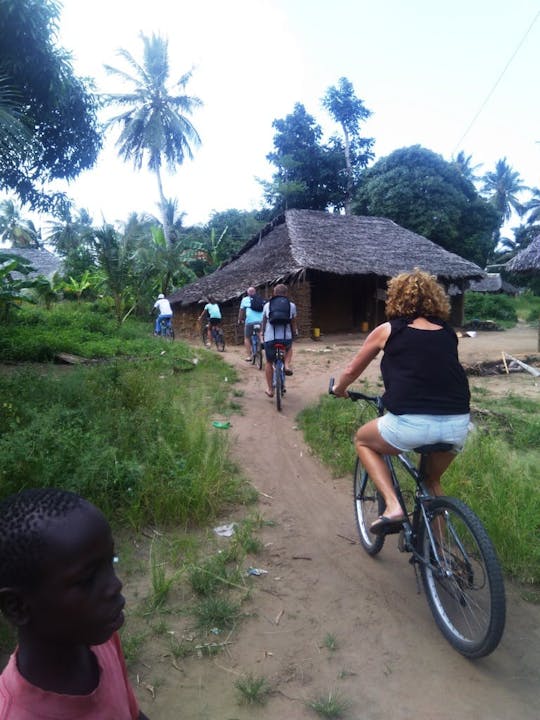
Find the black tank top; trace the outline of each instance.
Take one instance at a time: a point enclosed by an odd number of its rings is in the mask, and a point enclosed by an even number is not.
[[[394,414],[424,414],[447,415],[468,413],[470,397],[468,382],[463,368],[459,362],[457,351],[457,336],[450,326],[438,319],[429,318],[430,322],[440,325],[441,330],[426,330],[410,327],[411,320],[406,318],[390,320],[391,332],[384,349],[384,355],[381,362],[381,368],[385,389],[383,399],[385,407]]]

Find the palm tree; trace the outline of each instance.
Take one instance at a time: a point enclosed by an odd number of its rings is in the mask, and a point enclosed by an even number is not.
[[[168,42],[158,34],[148,38],[141,34],[144,46],[143,64],[139,64],[128,51],[121,49],[118,53],[129,65],[134,74],[106,65],[106,70],[132,87],[132,92],[106,95],[107,104],[124,106],[125,110],[108,121],[108,126],[120,124],[121,132],[117,142],[120,156],[127,161],[132,161],[136,169],[140,169],[145,161],[150,170],[156,174],[164,233],[167,244],[170,244],[170,229],[166,209],[167,205],[162,182],[162,169],[164,162],[172,172],[187,158],[193,158],[192,147],[200,145],[199,135],[187,116],[202,104],[198,98],[175,92],[179,89],[183,91],[191,77],[191,71],[183,75],[173,86],[172,92],[168,88],[169,75]]]
[[[459,151],[455,158],[452,158],[452,163],[465,178],[474,184],[479,178],[477,171],[481,168],[482,164],[473,165],[472,155],[466,155],[464,151]]]
[[[489,200],[495,207],[499,213],[501,218],[501,225],[511,217],[513,211],[516,211],[520,217],[523,213],[523,207],[518,198],[519,193],[529,188],[521,181],[519,172],[513,170],[506,160],[506,157],[497,161],[494,171],[488,172],[483,176],[483,192],[487,194]]]
[[[40,248],[40,234],[31,220],[27,220],[22,217],[20,207],[11,200],[5,200],[0,203],[0,239],[4,242],[9,242],[13,248]]]
[[[524,204],[524,209],[526,213],[531,213],[528,215],[527,222],[528,224],[532,224],[540,222],[540,188],[531,188],[531,196],[529,200]]]

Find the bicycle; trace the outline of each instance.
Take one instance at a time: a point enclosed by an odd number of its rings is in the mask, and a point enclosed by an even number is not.
[[[171,318],[161,318],[160,323],[159,336],[166,339],[173,341],[175,337],[174,331]]]
[[[220,352],[224,352],[225,348],[225,341],[223,331],[220,326],[213,325],[209,327],[211,332],[211,337],[216,346],[217,350]],[[201,339],[204,345],[208,345],[208,333],[209,323],[201,324]]]
[[[404,520],[399,531],[398,550],[412,554],[410,559],[418,582],[418,567],[431,612],[439,629],[452,647],[466,657],[473,659],[486,656],[496,649],[504,632],[506,607],[503,575],[494,547],[480,519],[463,501],[450,497],[429,495],[425,483],[427,458],[430,452],[450,451],[453,445],[439,443],[417,447],[414,451],[420,455],[418,468],[405,453],[383,456],[391,475],[393,485],[403,512]],[[385,510],[384,501],[358,458],[355,465],[353,485],[355,518],[361,545],[371,557],[381,552],[386,536],[369,532],[371,525]],[[412,511],[407,507],[398,476],[398,469],[414,480],[414,497]],[[348,390],[348,397],[353,401],[364,400],[376,410],[378,416],[385,414],[381,397]],[[335,381],[331,378],[329,390],[330,395]]]
[[[262,344],[259,336],[261,325],[258,323],[253,325],[251,337],[251,350],[252,364],[257,366],[261,371],[263,364],[263,355]]]
[[[286,346],[276,341],[274,345],[275,355],[275,359],[273,363],[273,388],[276,401],[277,410],[281,412],[282,406],[282,398],[286,391],[285,386],[285,367],[284,363],[286,351],[287,350]]]

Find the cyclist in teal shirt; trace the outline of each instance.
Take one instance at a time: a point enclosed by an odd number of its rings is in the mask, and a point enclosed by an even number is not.
[[[201,322],[206,313],[209,320],[207,331],[207,346],[210,346],[212,337],[211,332],[212,327],[220,326],[222,317],[220,309],[214,298],[209,296],[208,301],[205,305],[203,310],[197,321]]]

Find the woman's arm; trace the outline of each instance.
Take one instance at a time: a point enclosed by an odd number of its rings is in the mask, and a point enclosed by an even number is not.
[[[375,328],[367,337],[362,346],[354,358],[346,367],[333,389],[334,394],[341,397],[345,397],[348,386],[355,381],[384,347],[390,334],[391,328],[389,323],[384,323]]]

